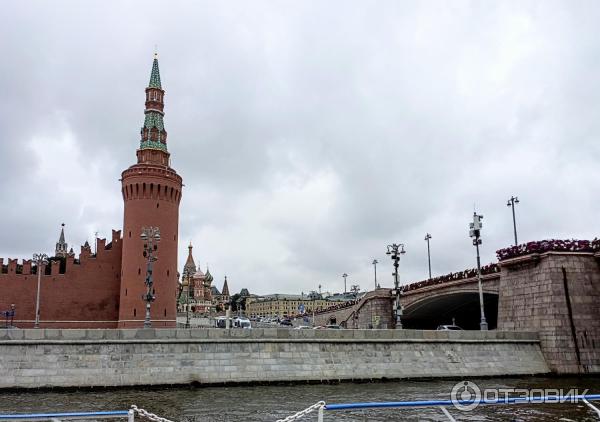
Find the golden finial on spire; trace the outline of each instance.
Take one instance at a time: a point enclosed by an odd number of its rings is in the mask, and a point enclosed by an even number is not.
[[[155,44],[154,55],[154,59],[158,59],[157,44]]]

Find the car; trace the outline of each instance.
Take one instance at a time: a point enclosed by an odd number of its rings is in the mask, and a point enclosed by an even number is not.
[[[452,330],[463,330],[462,328],[456,325],[439,325],[437,328],[437,330],[447,331]]]
[[[342,327],[338,325],[332,324],[330,324],[325,326],[326,329],[342,329]]]
[[[298,326],[294,327],[294,329],[298,330],[305,329],[311,329],[311,327],[303,325]]]
[[[249,319],[245,318],[239,318],[236,325],[237,327],[245,329],[252,329],[251,322]]]
[[[293,325],[291,320],[286,318],[287,319],[283,319],[280,321],[280,325],[291,326]]]

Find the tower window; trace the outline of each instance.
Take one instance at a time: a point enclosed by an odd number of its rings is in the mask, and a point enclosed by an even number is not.
[[[125,293],[125,297],[126,295],[127,297],[128,289],[126,289]]]
[[[129,238],[131,238],[131,231],[129,231]]]
[[[167,312],[165,307],[164,312],[164,316],[166,317],[167,316]]]
[[[167,276],[171,275],[170,274],[169,270],[167,270]]]
[[[135,318],[136,316],[136,308],[134,308],[133,315]]]
[[[156,208],[159,208],[159,203],[157,203],[156,206]]]
[[[141,268],[138,268],[138,275],[142,274],[141,273]]]

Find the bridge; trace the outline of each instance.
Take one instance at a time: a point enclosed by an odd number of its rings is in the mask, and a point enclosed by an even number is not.
[[[465,329],[479,329],[480,313],[478,284],[475,270],[471,269],[438,277],[407,285],[402,287],[401,304],[403,309],[402,322],[404,328],[419,329],[435,329],[440,325],[455,324]],[[392,289],[384,288],[368,292],[355,304],[319,313],[316,317],[316,324],[327,324],[334,323],[349,328],[391,328],[393,324],[393,300]],[[500,279],[500,266],[493,264],[482,268],[482,282],[486,315],[491,330],[497,327],[498,302]],[[366,319],[364,313],[369,314]]]
[[[405,289],[401,297],[401,302],[403,310],[402,320],[404,328],[425,329],[435,329],[440,325],[454,324],[466,329],[479,329],[480,315],[479,293],[477,277],[473,276],[463,279],[448,281],[413,289]],[[487,321],[490,329],[495,329],[497,325],[498,303],[500,279],[500,272],[482,275],[482,287],[484,298],[484,307]]]
[[[482,284],[486,319],[491,330],[530,330],[539,332],[543,352],[552,370],[559,373],[600,373],[600,239],[590,240],[555,240],[532,242],[497,251],[498,263],[482,267]],[[480,316],[479,295],[476,271],[471,269],[403,286],[401,298],[403,328],[422,329],[434,329],[439,325],[455,323],[464,329],[479,329]],[[318,314],[315,318],[315,324],[336,323],[348,328],[394,328],[393,308],[394,300],[391,289],[378,289],[368,293],[355,304],[346,308]]]

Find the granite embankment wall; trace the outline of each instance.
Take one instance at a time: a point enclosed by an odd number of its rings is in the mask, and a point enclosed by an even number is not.
[[[541,254],[531,254],[501,261],[502,272],[500,280],[500,289],[498,312],[498,328],[502,330],[513,330],[534,331],[539,333],[543,352],[548,364],[553,372],[566,374],[591,373],[600,373],[600,254],[586,253],[549,252]]]
[[[550,372],[541,353],[537,334],[528,332],[474,331],[455,332],[404,330],[293,330],[272,328],[249,330],[191,329],[123,330],[82,329],[0,330],[0,388],[72,387],[77,386],[117,386],[197,383],[210,384],[248,382],[363,380],[389,378],[496,376],[540,374]]]

